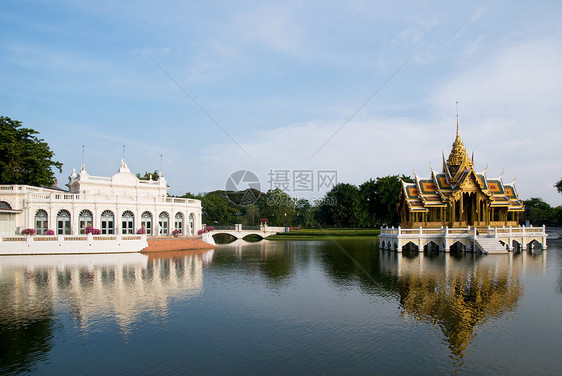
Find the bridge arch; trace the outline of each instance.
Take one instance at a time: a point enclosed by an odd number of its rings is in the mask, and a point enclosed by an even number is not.
[[[459,239],[456,240],[450,244],[449,249],[450,252],[466,252],[468,248],[468,245],[466,241]]]
[[[428,240],[430,241],[426,241],[423,246],[423,250],[427,252],[438,251],[440,251],[441,247],[437,242],[433,240]]]
[[[536,247],[534,246],[540,245],[541,249],[543,249],[545,248],[543,243],[537,239],[535,238],[533,239],[531,239],[525,246],[526,249],[528,250],[532,250]]]
[[[407,243],[402,246],[402,252],[416,251],[419,252],[420,248],[419,246],[412,241],[408,241]]]

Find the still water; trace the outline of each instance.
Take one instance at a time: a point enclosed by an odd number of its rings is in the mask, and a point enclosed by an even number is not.
[[[158,374],[294,374],[301,375],[382,374],[547,375],[562,374],[562,241],[551,241],[548,250],[501,255],[398,254],[380,250],[373,240],[346,241],[300,241],[247,243],[240,241],[210,251],[138,255],[0,257],[0,374],[83,374],[87,375]]]

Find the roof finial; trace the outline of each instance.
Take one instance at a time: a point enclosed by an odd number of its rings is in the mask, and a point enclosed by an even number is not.
[[[125,145],[123,145],[122,155],[122,159],[125,160]]]
[[[86,146],[82,145],[82,158],[81,171],[84,171],[85,169],[85,147]]]
[[[160,167],[159,176],[162,177],[163,175],[163,156],[161,153],[160,158]]]
[[[458,105],[458,101],[456,102],[457,116],[457,138],[459,135],[459,114]]]

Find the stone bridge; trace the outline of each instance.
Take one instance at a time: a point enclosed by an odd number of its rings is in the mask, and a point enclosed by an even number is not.
[[[214,226],[215,230],[209,233],[211,236],[206,239],[211,240],[212,236],[213,237],[219,234],[227,234],[232,236],[237,239],[241,239],[249,235],[256,235],[262,238],[262,239],[280,232],[287,232],[289,227],[277,227],[265,225],[257,226],[244,226],[241,224],[236,224],[231,226]]]

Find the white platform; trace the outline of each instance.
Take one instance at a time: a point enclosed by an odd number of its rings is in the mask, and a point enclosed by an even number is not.
[[[0,237],[0,255],[37,255],[60,254],[91,254],[139,252],[148,246],[146,235],[90,235],[70,235],[48,236],[18,236]]]

